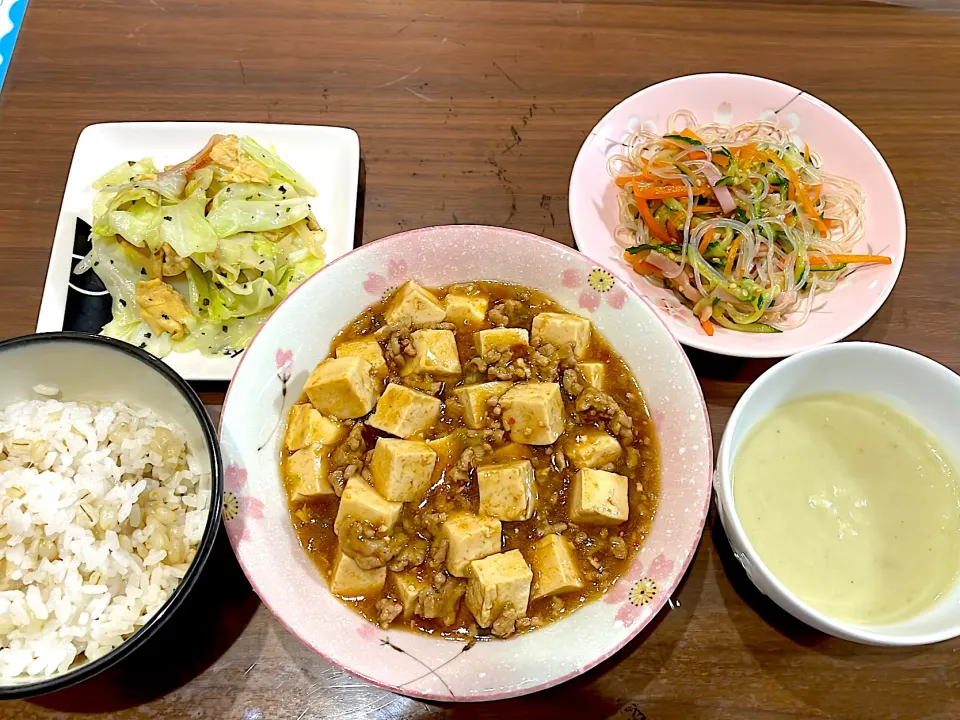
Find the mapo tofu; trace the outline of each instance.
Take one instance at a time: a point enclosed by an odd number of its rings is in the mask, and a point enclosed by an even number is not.
[[[303,395],[290,411],[281,462],[294,526],[301,544],[327,578],[331,591],[374,623],[460,638],[504,637],[537,628],[604,594],[619,578],[645,540],[656,510],[659,488],[658,450],[653,426],[632,373],[588,319],[567,312],[539,291],[483,281],[428,290],[411,281],[360,315],[341,332],[305,384]]]

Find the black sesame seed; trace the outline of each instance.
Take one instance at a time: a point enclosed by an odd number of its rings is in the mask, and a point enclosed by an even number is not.
[[[210,305],[210,301],[208,298],[204,298],[202,302],[204,306],[208,306]]]
[[[278,211],[276,214],[277,217],[280,217],[280,213]]]
[[[161,316],[161,318],[165,320],[169,320],[170,319],[168,315],[164,313],[162,313]]]
[[[112,260],[109,261],[112,266],[114,264],[114,260],[110,259]]]
[[[123,299],[121,298],[120,297],[119,302],[122,307],[126,307],[127,306],[127,302]]]
[[[138,346],[142,349],[146,347],[146,343],[144,342],[143,342]]]
[[[239,321],[245,320],[245,316],[240,316],[239,315],[238,320],[241,320]]]
[[[228,327],[227,325],[223,325],[222,327],[222,331],[225,333],[228,332]]]
[[[96,267],[100,265],[99,261],[95,261],[94,263],[94,267]]]
[[[284,194],[288,191],[286,189],[282,184],[279,188],[280,192]]]
[[[279,204],[275,204],[275,207],[279,208],[280,206]]]
[[[147,332],[148,333],[145,333],[144,337],[148,339],[152,337],[151,333]]]
[[[135,161],[127,161],[129,166],[134,166],[136,164]]]
[[[143,275],[147,275],[146,269],[145,268],[141,268],[140,274]]]
[[[164,216],[164,220],[167,221],[172,221],[172,216]]]

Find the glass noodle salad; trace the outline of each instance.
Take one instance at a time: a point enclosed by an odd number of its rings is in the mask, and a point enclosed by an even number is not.
[[[325,232],[313,215],[307,197],[316,195],[315,189],[293,168],[248,137],[214,135],[200,152],[180,164],[159,171],[150,159],[122,163],[93,184],[98,191],[93,204],[92,251],[74,268],[77,275],[93,269],[111,294],[113,317],[102,333],[135,344],[158,356],[196,349],[207,355],[235,354],[244,348],[273,308],[295,287],[323,265]]]
[[[641,129],[627,140],[625,153],[611,158],[608,167],[619,189],[620,221],[616,236],[632,269],[655,284],[672,289],[681,302],[691,308],[707,335],[714,335],[714,324],[744,332],[773,333],[796,327],[806,322],[818,294],[830,290],[862,263],[890,264],[888,256],[854,254],[853,249],[864,235],[864,196],[857,183],[825,172],[817,155],[807,146],[798,146],[776,121],[760,120],[733,127],[716,124],[700,124],[691,112],[680,110],[667,120],[668,132],[662,136]]]

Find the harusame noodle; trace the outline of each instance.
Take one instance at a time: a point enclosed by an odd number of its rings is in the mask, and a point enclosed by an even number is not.
[[[811,148],[794,143],[789,132],[773,120],[759,120],[732,127],[714,123],[701,125],[692,113],[680,110],[667,119],[667,133],[659,135],[640,128],[625,144],[625,152],[609,159],[608,170],[619,188],[620,222],[615,236],[632,268],[652,282],[669,288],[692,310],[708,335],[714,334],[713,322],[732,330],[771,333],[803,325],[819,294],[830,290],[862,263],[891,263],[885,256],[854,254],[854,248],[864,236],[864,195],[856,182],[823,171],[819,157]]]

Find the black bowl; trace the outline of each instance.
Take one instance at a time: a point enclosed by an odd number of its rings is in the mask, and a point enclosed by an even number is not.
[[[147,407],[182,427],[195,448],[206,446],[211,475],[209,515],[193,561],[179,585],[144,625],[120,645],[100,658],[78,665],[64,673],[45,679],[4,684],[0,680],[0,699],[18,698],[53,692],[90,678],[124,659],[160,629],[192,589],[210,554],[220,526],[224,486],[222,462],[215,429],[200,399],[188,383],[167,365],[143,350],[115,339],[75,332],[59,332],[29,335],[0,342],[0,406],[4,407],[18,400],[37,399],[30,389],[39,384],[59,387],[65,400],[123,401],[133,406]]]

